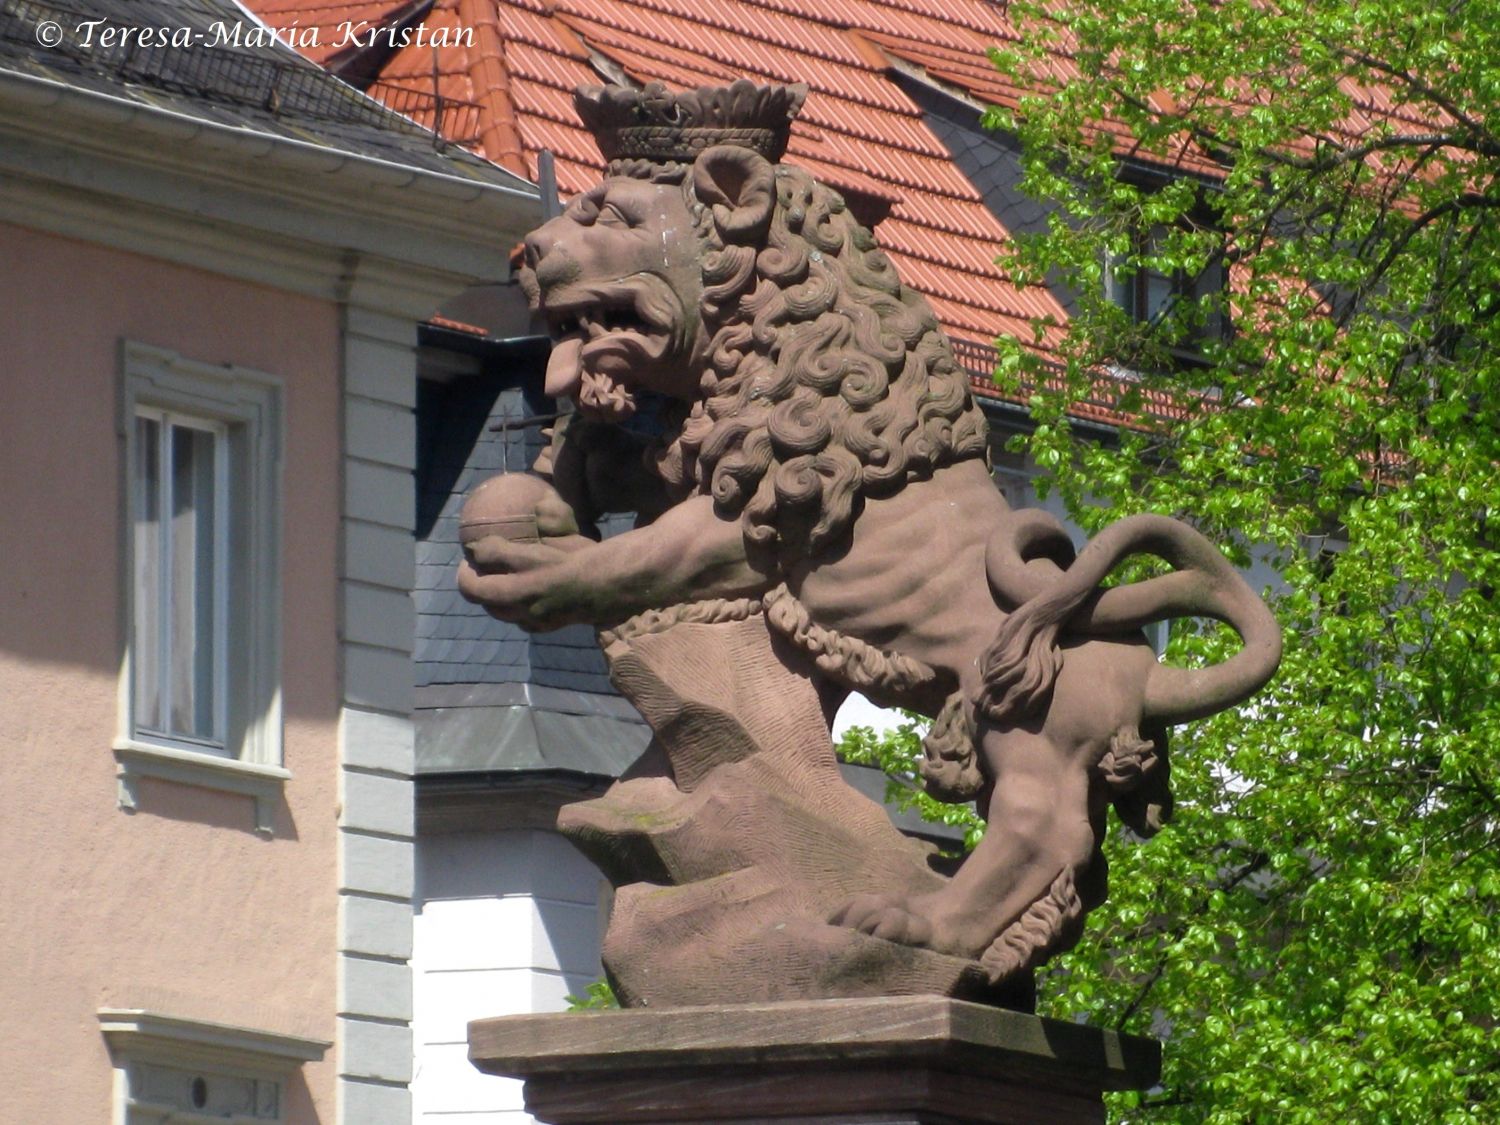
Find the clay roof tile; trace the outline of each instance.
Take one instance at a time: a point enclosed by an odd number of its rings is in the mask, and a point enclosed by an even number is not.
[[[725,81],[742,75],[765,81],[804,81],[812,90],[795,127],[788,158],[843,192],[861,193],[890,205],[880,238],[908,284],[925,293],[948,330],[983,353],[997,333],[1029,333],[1029,317],[1064,314],[1048,292],[1015,290],[993,263],[1008,234],[955,164],[909,95],[891,78],[892,57],[985,100],[1006,96],[1007,89],[984,60],[983,48],[1013,34],[1000,8],[981,0],[690,0],[439,0],[430,19],[466,18],[477,24],[472,45],[397,50],[387,62],[381,78],[437,88],[446,97],[478,101],[482,116],[508,115],[529,170],[543,148],[554,153],[559,186],[568,193],[584,190],[599,176],[600,153],[571,108],[573,87],[603,80],[593,62],[606,60],[638,81],[662,81],[677,87]],[[249,0],[273,24],[296,18],[304,25],[381,19],[394,1],[340,4],[324,0]],[[504,97],[474,88],[503,71]],[[499,122],[485,120],[485,152],[502,142],[489,140]]]

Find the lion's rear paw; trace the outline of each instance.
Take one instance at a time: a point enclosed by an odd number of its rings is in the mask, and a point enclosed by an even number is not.
[[[932,927],[928,921],[910,910],[905,902],[897,896],[861,895],[852,899],[830,918],[833,924],[848,927],[881,939],[908,945],[929,945],[932,938]]]

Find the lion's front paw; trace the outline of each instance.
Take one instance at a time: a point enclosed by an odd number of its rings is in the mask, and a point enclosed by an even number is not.
[[[554,606],[543,583],[535,572],[520,574],[481,574],[466,560],[460,563],[458,586],[464,597],[482,606],[492,617],[518,625],[530,631],[546,631],[567,623]]]
[[[545,631],[590,618],[589,584],[580,579],[578,561],[587,552],[599,549],[597,542],[580,535],[545,537],[536,542],[511,541],[497,534],[466,543],[457,578],[459,590],[465,598],[483,606],[490,615],[532,631]]]
[[[865,894],[855,897],[837,911],[831,919],[832,924],[845,926],[881,939],[908,945],[925,946],[931,943],[933,933],[931,924],[919,914],[902,897]]]

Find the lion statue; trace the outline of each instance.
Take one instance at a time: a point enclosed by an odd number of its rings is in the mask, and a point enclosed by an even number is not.
[[[1056,521],[1038,512],[1011,510],[990,477],[987,424],[925,298],[903,287],[891,262],[836,192],[779,159],[806,88],[735,85],[671,95],[661,87],[583,89],[576,104],[610,162],[606,178],[526,239],[522,285],[554,337],[545,390],[578,408],[534,470],[576,516],[560,532],[470,539],[459,586],[496,616],[537,630],[580,621],[606,627],[679,605],[750,604],[762,611],[780,660],[815,678],[828,715],[850,690],[934,717],[922,770],[929,790],[950,800],[977,800],[989,830],[952,877],[914,891],[853,893],[826,920],[880,939],[979,962],[993,981],[1030,968],[1077,940],[1086,911],[1105,895],[1100,839],[1110,804],[1137,833],[1152,834],[1169,815],[1165,728],[1240,703],[1268,680],[1280,659],[1280,632],[1265,606],[1214,546],[1186,525],[1155,515],[1119,520],[1077,553]],[[1227,662],[1194,672],[1159,664],[1140,628],[1174,616],[1208,616],[1229,623],[1245,643]],[[1105,590],[1100,584],[1123,558],[1140,552],[1167,560],[1170,574]],[[600,541],[592,526],[624,493],[641,517],[634,529]],[[650,410],[660,432],[636,422]]]

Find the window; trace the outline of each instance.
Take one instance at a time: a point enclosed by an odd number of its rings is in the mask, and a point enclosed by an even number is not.
[[[1212,260],[1204,270],[1193,275],[1181,270],[1165,271],[1149,267],[1167,251],[1168,228],[1155,225],[1140,238],[1130,255],[1107,262],[1106,281],[1110,300],[1138,324],[1155,328],[1165,326],[1170,336],[1164,342],[1175,359],[1191,362],[1201,359],[1202,346],[1210,340],[1223,338],[1226,330],[1222,297],[1225,287],[1225,274],[1221,260]]]
[[[137,736],[226,755],[226,637],[228,598],[228,431],[224,425],[140,404],[135,416],[133,554],[133,716]]]
[[[124,347],[123,433],[125,449],[127,638],[121,676],[121,733],[115,749],[122,766],[121,804],[136,807],[135,779],[146,776],[249,793],[257,799],[257,826],[269,830],[269,802],[288,775],[280,766],[279,583],[280,385],[274,378],[240,368],[197,363],[161,349],[130,343]]]
[[[285,1090],[288,1079],[304,1064],[323,1058],[329,1042],[198,1020],[192,1020],[139,1009],[107,1009],[97,1014],[117,1072],[115,1120],[128,1125],[277,1125],[285,1122]]]

